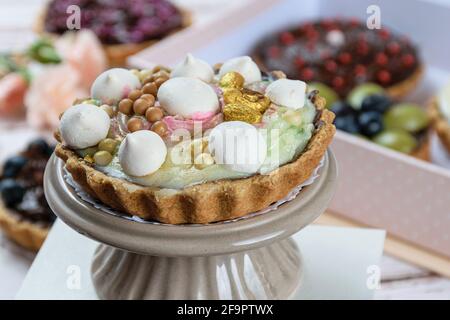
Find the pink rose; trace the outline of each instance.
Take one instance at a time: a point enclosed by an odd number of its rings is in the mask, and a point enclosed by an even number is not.
[[[0,79],[0,116],[10,116],[19,115],[23,111],[24,99],[25,94],[28,86],[27,82],[21,74],[15,73],[10,73]]]

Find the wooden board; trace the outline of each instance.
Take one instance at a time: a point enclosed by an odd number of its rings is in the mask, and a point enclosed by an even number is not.
[[[450,278],[450,259],[449,259],[431,251],[418,247],[418,246],[388,234],[385,243],[385,252],[400,259],[427,269],[444,276]],[[328,211],[320,217],[314,222],[318,224],[354,227],[368,227],[343,217],[336,213]]]

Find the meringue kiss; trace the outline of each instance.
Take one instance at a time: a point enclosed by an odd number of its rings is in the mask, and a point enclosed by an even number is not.
[[[102,140],[107,137],[110,126],[110,119],[107,113],[103,109],[91,104],[78,104],[65,111],[60,121],[60,125],[59,130],[64,143],[68,146],[75,149],[82,149],[97,145]]]
[[[141,177],[152,173],[158,170],[165,161],[167,153],[167,148],[161,137],[157,134],[147,129],[128,134],[119,147],[118,157],[123,170],[127,175]]]
[[[97,77],[93,83],[91,89],[91,97],[108,104],[115,104],[128,95],[130,91],[141,88],[141,84],[138,77],[128,70],[121,68],[113,68],[104,72]]]
[[[195,58],[192,54],[187,54],[186,58],[172,70],[171,75],[172,78],[179,77],[187,77],[196,78],[208,83],[212,81],[214,76],[214,72],[211,66],[205,61]]]
[[[265,160],[267,153],[267,144],[265,138],[257,128],[245,122],[239,121],[228,121],[220,124],[213,129],[210,133],[208,147],[217,164],[223,164],[231,170],[246,173],[253,173],[257,172]]]
[[[185,118],[189,118],[196,113],[216,113],[219,109],[219,102],[218,97],[213,88],[199,79],[184,77],[178,77],[176,78],[172,78],[163,83],[159,89],[157,95],[159,101],[163,109],[171,115],[179,115]]]
[[[274,103],[278,105],[283,106],[294,109],[298,109],[303,107],[305,103],[306,89],[306,83],[302,81],[296,80],[284,79],[280,79],[271,83],[266,89],[265,95]]]
[[[245,84],[250,84],[254,82],[261,81],[261,71],[253,60],[248,56],[239,57],[233,58],[225,62],[220,69],[219,74],[220,77],[227,73],[232,71],[237,72],[243,76],[245,80]]]

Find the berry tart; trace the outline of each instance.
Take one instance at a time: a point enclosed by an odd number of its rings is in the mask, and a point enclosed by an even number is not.
[[[440,140],[450,154],[450,82],[446,87],[445,86],[434,99],[430,102],[429,107],[429,113],[432,120],[434,130],[435,130]]]
[[[10,238],[20,245],[30,250],[37,251],[41,246],[47,235],[49,229],[53,223],[56,217],[51,210],[46,201],[43,188],[43,177],[46,164],[54,149],[53,147],[49,146],[45,140],[37,139],[29,144],[26,150],[20,154],[7,159],[4,165],[0,178],[0,226],[9,238]]]
[[[390,96],[397,98],[403,96],[415,87],[422,75],[422,68],[416,48],[405,36],[397,35],[387,28],[369,30],[365,23],[354,19],[345,19],[329,18],[316,21],[309,22],[269,36],[261,41],[253,50],[253,56],[263,70],[282,70],[289,78],[312,82],[316,81],[324,84],[333,89],[341,98],[345,98],[351,90],[359,84],[367,82],[373,82],[383,87]]]
[[[404,102],[394,102],[381,87],[376,84],[371,83],[367,83],[355,87],[349,95],[347,101],[338,101],[331,105],[331,109],[336,115],[335,124],[338,129],[369,139],[378,144],[416,157],[425,160],[429,160],[429,131],[430,119],[425,109],[415,104]]]
[[[334,134],[333,113],[325,108],[325,100],[315,91],[307,93],[307,84],[298,80],[288,80],[281,71],[264,75],[250,57],[237,57],[213,68],[206,62],[189,55],[172,70],[162,67],[151,70],[128,70],[119,68],[111,69],[100,75],[92,85],[90,99],[78,101],[62,115],[56,137],[60,142],[56,148],[56,155],[65,161],[65,165],[75,181],[88,193],[105,204],[125,214],[171,224],[208,223],[236,218],[260,210],[285,197],[295,187],[307,180],[321,161]]]
[[[159,40],[172,33],[190,25],[190,15],[178,8],[168,1],[164,0],[136,0],[132,1],[112,0],[107,1],[95,0],[51,0],[46,7],[36,26],[37,31],[60,35],[68,31],[67,20],[73,13],[67,13],[68,7],[75,5],[79,7],[81,16],[80,20],[81,28],[92,30],[103,44],[111,66],[124,65],[127,57],[140,51]]]

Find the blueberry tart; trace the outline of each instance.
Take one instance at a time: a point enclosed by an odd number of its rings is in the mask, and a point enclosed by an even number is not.
[[[429,160],[429,134],[430,118],[425,110],[420,106],[410,103],[393,101],[380,86],[370,83],[365,83],[354,88],[346,101],[337,101],[331,106],[331,110],[336,114],[335,124],[337,128],[346,132],[358,135],[374,142],[378,144],[403,153],[411,155],[424,160]]]
[[[81,16],[80,20],[81,28],[92,30],[103,44],[106,54],[111,65],[124,65],[127,57],[140,51],[172,33],[180,30],[190,24],[190,14],[178,8],[168,1],[164,0],[136,0],[132,1],[112,0],[107,1],[95,0],[51,0],[46,7],[36,26],[37,31],[60,35],[68,31],[67,23],[68,19],[73,13],[67,13],[68,7],[75,5],[79,7]]]
[[[46,164],[54,149],[44,139],[37,139],[29,144],[26,150],[20,154],[9,158],[4,164],[0,179],[0,226],[9,238],[10,238],[20,245],[30,250],[37,251],[41,246],[47,235],[49,229],[53,223],[56,217],[51,210],[46,201],[43,188],[43,177]]]
[[[368,29],[365,22],[354,19],[326,18],[321,20],[306,22],[294,27],[270,35],[258,43],[252,53],[255,59],[264,70],[282,70],[289,78],[312,82],[319,82],[334,90],[340,98],[345,98],[353,88],[360,84],[367,82],[375,83],[384,88],[391,97],[399,98],[413,89],[420,79],[422,74],[422,68],[416,47],[404,35],[399,35],[384,27],[380,29]]]
[[[189,55],[172,70],[162,67],[146,70],[111,69],[100,75],[92,85],[90,99],[79,101],[63,114],[56,136],[60,142],[56,148],[56,155],[65,161],[65,165],[75,181],[88,193],[108,206],[126,214],[170,224],[207,223],[235,218],[260,210],[285,197],[292,189],[308,179],[321,161],[334,134],[333,113],[325,108],[325,100],[315,91],[308,93],[306,82],[286,79],[282,72],[262,73],[254,61],[248,56],[232,58],[214,69],[204,61]]]

